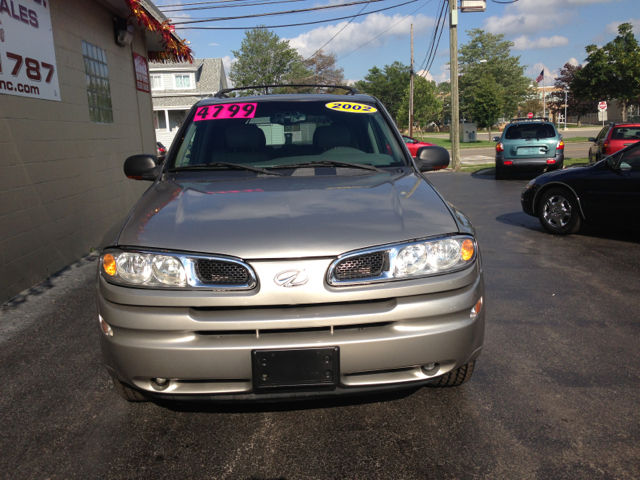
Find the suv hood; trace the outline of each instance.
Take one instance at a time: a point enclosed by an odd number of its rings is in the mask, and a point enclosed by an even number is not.
[[[450,211],[431,185],[417,174],[351,174],[344,176],[262,176],[239,179],[237,172],[216,172],[215,176],[180,174],[156,183],[146,192],[124,225],[118,241],[119,245],[236,256],[245,259],[334,256],[356,249],[459,231]]]

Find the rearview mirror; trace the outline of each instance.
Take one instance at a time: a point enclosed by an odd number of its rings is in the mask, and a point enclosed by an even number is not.
[[[418,149],[416,156],[416,162],[418,167],[421,172],[426,172],[436,170],[444,169],[448,167],[450,162],[450,157],[449,153],[445,148],[437,146],[426,146]]]
[[[496,136],[494,138],[493,136],[493,140],[494,142],[498,142],[500,141],[500,137]]]
[[[152,181],[156,180],[159,172],[157,171],[158,163],[157,157],[153,155],[144,154],[142,155],[134,155],[126,159],[124,166],[124,173],[128,178],[136,180],[145,180]]]
[[[588,140],[590,142],[596,142],[596,139],[593,137],[589,137]]]

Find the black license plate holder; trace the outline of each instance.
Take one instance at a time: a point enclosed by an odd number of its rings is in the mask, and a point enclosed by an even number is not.
[[[339,375],[339,347],[260,350],[252,350],[252,364],[254,391],[259,394],[280,389],[323,387],[327,388],[336,387]]]

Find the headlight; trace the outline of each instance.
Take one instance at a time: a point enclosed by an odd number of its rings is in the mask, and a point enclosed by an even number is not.
[[[477,255],[474,237],[461,235],[402,244],[383,246],[354,252],[340,256],[331,266],[328,271],[327,282],[333,285],[339,285],[382,282],[391,280],[434,275],[449,273],[466,268],[475,261]],[[373,268],[373,265],[380,265],[378,269]]]
[[[218,291],[241,290],[249,290],[257,287],[257,278],[251,266],[239,259],[231,257],[166,252],[134,251],[127,249],[108,248],[101,256],[101,276],[110,283],[126,286],[157,288],[181,288],[214,290]]]
[[[111,252],[102,255],[102,272],[104,277],[117,283],[145,286],[163,286],[182,287],[186,286],[186,274],[184,266],[178,258],[165,255],[134,252]]]
[[[453,239],[445,239],[409,245],[400,249],[393,262],[393,274],[396,278],[445,272],[449,270],[457,269],[470,263],[475,256],[475,244],[470,238],[455,238]]]

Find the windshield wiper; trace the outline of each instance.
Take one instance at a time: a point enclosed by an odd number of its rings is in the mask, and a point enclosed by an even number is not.
[[[223,167],[240,169],[270,175],[274,175],[281,176],[285,174],[277,172],[272,172],[263,168],[249,166],[238,164],[223,162],[212,162],[214,163],[200,164],[190,165],[179,167],[173,168],[168,171],[172,172],[194,170],[200,170],[212,168],[217,167]]]
[[[324,160],[320,161],[315,161],[303,163],[297,163],[285,165],[280,165],[267,168],[274,169],[299,168],[313,167],[334,166],[340,166],[352,168],[356,168],[379,172],[380,173],[389,173],[388,171],[381,169],[371,165],[353,163],[329,160]]]

